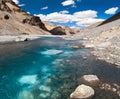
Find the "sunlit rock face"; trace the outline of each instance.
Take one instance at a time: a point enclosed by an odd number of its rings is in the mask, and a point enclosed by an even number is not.
[[[94,89],[89,86],[87,86],[83,84],[81,86],[80,84],[70,96],[71,99],[92,99],[92,98],[94,95],[95,94]]]
[[[78,80],[86,84],[94,86],[98,86],[100,82],[100,79],[95,75],[89,74],[91,75],[84,75]]]

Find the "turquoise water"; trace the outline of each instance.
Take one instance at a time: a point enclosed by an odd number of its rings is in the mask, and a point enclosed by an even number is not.
[[[98,60],[94,56],[90,54],[91,49],[85,49],[82,45],[82,40],[71,41],[67,41],[60,38],[42,38],[37,40],[26,42],[17,43],[1,44],[0,47],[0,99],[68,99],[71,92],[75,90],[75,88],[81,83],[77,81],[82,75],[89,74],[95,74],[99,76],[99,77],[103,82],[116,83],[120,86],[120,80],[119,78],[120,70],[114,67],[114,65],[106,63],[106,62]],[[105,91],[97,91],[97,95],[93,98],[96,99],[118,99],[120,98],[116,95],[112,93],[107,92],[105,96]],[[74,48],[70,47],[74,45],[78,45],[82,47],[79,49],[72,49]]]

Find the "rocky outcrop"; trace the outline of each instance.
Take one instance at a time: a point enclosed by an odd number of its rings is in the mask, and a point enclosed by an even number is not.
[[[48,31],[44,24],[44,22],[43,24],[39,17],[35,16],[31,17],[29,20],[28,18],[24,19],[23,20],[24,25],[26,23],[27,23],[34,26],[38,26],[42,29],[46,31]]]
[[[95,94],[94,89],[89,86],[84,85],[83,83],[81,86],[80,84],[70,96],[70,99],[92,99],[92,98],[94,95]]]
[[[8,6],[7,7],[6,2],[12,1],[10,0],[0,0],[0,10],[10,12],[12,12]]]
[[[42,22],[44,23],[46,27],[49,31],[57,27],[61,27],[64,31],[65,30],[66,35],[71,35],[76,34],[76,30],[78,29],[68,27],[66,26],[62,26],[54,24],[44,21]]]
[[[65,29],[61,28],[63,27],[57,26],[59,27],[56,27],[49,31],[54,35],[66,35]]]

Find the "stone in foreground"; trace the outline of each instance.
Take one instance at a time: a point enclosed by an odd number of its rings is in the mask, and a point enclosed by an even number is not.
[[[83,84],[81,86],[80,84],[70,96],[70,99],[92,99],[92,97],[93,97],[95,93],[93,88],[89,86],[87,86]]]
[[[93,85],[98,85],[100,81],[98,77],[95,75],[85,75],[81,77],[80,80],[86,84],[87,84],[90,85],[88,84]]]

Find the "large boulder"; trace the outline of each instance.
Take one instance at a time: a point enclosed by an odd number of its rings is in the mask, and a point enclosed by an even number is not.
[[[81,86],[80,84],[70,96],[70,99],[92,99],[93,95],[94,97],[95,92],[93,88],[89,86],[84,85],[83,83]]]
[[[79,80],[81,81],[79,82],[85,83],[85,84],[94,86],[99,85],[100,81],[98,77],[95,75],[86,75],[82,76]]]
[[[56,27],[49,31],[54,35],[66,35],[65,29],[61,28],[63,27],[57,26],[59,27]]]

